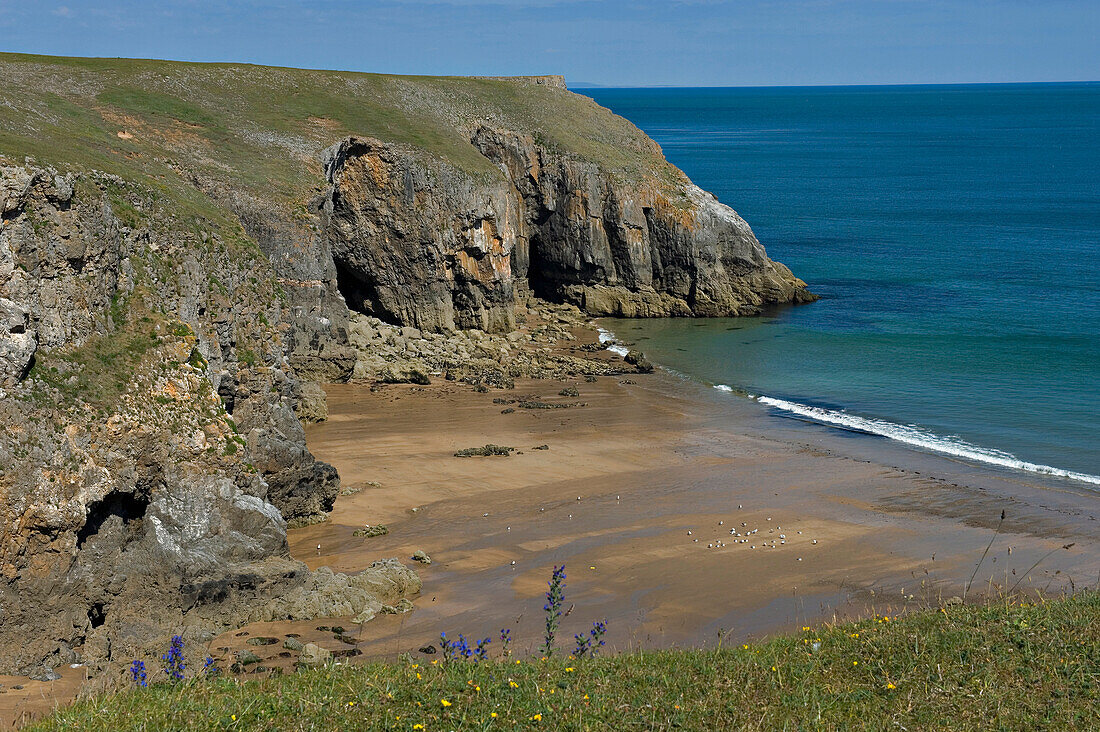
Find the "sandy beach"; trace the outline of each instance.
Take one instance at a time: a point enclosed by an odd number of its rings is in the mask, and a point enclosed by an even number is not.
[[[467,384],[439,379],[430,386],[360,383],[327,385],[329,420],[307,428],[308,447],[339,470],[344,490],[327,522],[290,531],[291,554],[309,565],[353,573],[384,557],[397,557],[420,572],[424,586],[412,612],[380,616],[360,627],[348,618],[253,624],[226,632],[211,643],[210,652],[228,666],[237,652],[252,650],[263,660],[245,673],[292,668],[296,656],[281,645],[289,633],[349,660],[413,654],[446,634],[496,638],[501,628],[511,628],[517,653],[532,653],[542,640],[542,595],[555,564],[567,566],[567,608],[559,635],[562,643],[606,619],[608,650],[733,643],[819,622],[938,604],[961,595],[1005,511],[1006,517],[969,591],[972,597],[1015,589],[1055,594],[1097,584],[1100,577],[1100,497],[1070,483],[984,468],[904,448],[886,440],[777,416],[755,402],[658,371],[653,374],[517,381],[514,389],[478,391]],[[49,683],[1,677],[0,714],[10,721],[66,703],[78,692],[85,670],[62,668],[63,681]],[[455,451],[491,444],[517,448],[511,456],[459,458]],[[353,534],[367,525],[385,524],[389,534],[369,538]],[[522,409],[522,399],[569,407]],[[430,566],[410,561],[416,549],[432,557]],[[278,639],[268,647],[247,644],[257,635]],[[558,394],[571,386],[579,396]]]
[[[407,559],[419,548],[431,555],[432,565],[418,567],[425,586],[412,614],[382,617],[356,630],[364,656],[415,652],[443,632],[481,638],[511,627],[519,648],[532,649],[540,642],[542,594],[554,565],[567,565],[569,614],[560,634],[567,639],[599,619],[609,620],[608,644],[614,648],[696,645],[736,641],[824,620],[873,612],[892,613],[961,596],[1004,511],[1007,516],[969,591],[971,595],[1017,590],[1056,593],[1096,583],[1100,569],[1100,499],[1069,484],[980,468],[903,448],[884,440],[777,417],[756,403],[660,373],[625,377],[517,381],[515,389],[479,393],[467,385],[441,382],[428,386],[349,384],[328,387],[330,419],[307,430],[310,449],[339,469],[346,491],[327,522],[291,532],[291,553],[309,564],[353,573],[380,556]],[[249,633],[296,632],[335,649],[346,648],[309,622],[244,629]],[[458,458],[455,451],[490,443],[517,448],[512,456]],[[517,409],[511,400],[532,399],[575,406],[558,409]],[[367,524],[385,524],[390,533],[373,539],[352,535]],[[573,386],[580,396],[557,394]]]

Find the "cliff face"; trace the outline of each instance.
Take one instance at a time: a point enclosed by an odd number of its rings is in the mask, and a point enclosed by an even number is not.
[[[324,415],[322,382],[384,374],[391,353],[415,354],[416,362],[483,385],[506,386],[515,375],[553,375],[593,365],[514,349],[516,316],[536,296],[602,316],[741,315],[769,303],[802,302],[812,297],[787,268],[769,260],[746,223],[664,160],[657,145],[627,121],[564,89],[560,77],[437,79],[124,60],[0,56],[0,325],[0,655],[0,672],[26,672],[77,660],[100,665],[181,631],[198,641],[243,620],[338,612],[368,618],[383,594],[387,602],[420,589],[416,576],[396,562],[379,564],[353,578],[308,570],[287,555],[286,527],[323,519],[340,489],[335,471],[309,454],[300,420]]]
[[[295,412],[300,387],[287,362],[285,336],[295,330],[264,255],[246,240],[228,241],[208,232],[186,234],[173,225],[173,213],[122,179],[106,175],[66,176],[28,166],[1,166],[0,171],[0,313],[0,417],[5,427],[0,442],[0,637],[4,671],[33,671],[41,664],[102,660],[161,638],[168,630],[191,626],[199,636],[251,616],[273,597],[305,584],[310,573],[287,554],[286,520],[309,521],[330,509],[340,484],[333,468],[312,458]]]
[[[327,152],[326,172],[331,188],[322,208],[343,293],[349,307],[388,321],[433,330],[461,328],[507,331],[514,325],[511,305],[516,288],[527,288],[547,300],[576,304],[591,314],[633,317],[747,315],[766,304],[807,302],[813,298],[787,267],[770,260],[747,224],[734,211],[683,178],[670,195],[657,177],[627,182],[594,164],[552,152],[528,135],[481,126],[472,131],[471,142],[504,173],[504,180],[472,176],[402,148],[370,139],[348,138]]]

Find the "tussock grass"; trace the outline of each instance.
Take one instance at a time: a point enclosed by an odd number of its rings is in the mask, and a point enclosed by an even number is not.
[[[1099,729],[1100,718],[1100,594],[1086,593],[1065,599],[1019,604],[1002,600],[986,606],[955,606],[894,618],[876,617],[855,623],[810,628],[763,642],[715,649],[634,652],[582,661],[563,657],[493,661],[442,667],[425,660],[332,667],[253,681],[228,679],[159,686],[84,701],[35,726],[38,730],[237,729],[335,730],[339,729],[470,730],[513,729],[909,729]]]

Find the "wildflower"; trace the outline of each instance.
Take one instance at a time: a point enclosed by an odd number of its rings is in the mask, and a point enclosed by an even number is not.
[[[858,665],[858,661],[853,660],[855,661],[852,662],[853,666],[854,666]]]
[[[164,672],[172,681],[183,681],[185,669],[183,650],[183,638],[179,635],[174,635],[171,640],[169,650],[167,654],[162,655],[162,659],[165,663]]]
[[[215,671],[215,659],[209,656],[204,659],[203,671],[204,675],[212,675]]]
[[[541,713],[537,713],[530,718],[530,719],[534,721],[541,721],[542,717]]]
[[[575,671],[575,668],[573,667],[567,667],[566,666],[565,671],[571,673]]]
[[[589,632],[587,638],[582,634],[575,635],[576,648],[573,654],[579,658],[587,655],[594,656],[598,653],[598,648],[603,646],[606,642],[601,639],[606,632],[607,625],[605,621],[598,621],[593,623],[593,627]]]
[[[519,687],[518,683],[514,682],[513,680],[509,680],[510,687],[513,688],[517,688]]]
[[[140,687],[147,687],[147,679],[144,662],[139,660],[134,660],[130,668],[131,677],[133,682]]]
[[[479,692],[481,691],[480,686],[475,686],[475,691]]]
[[[445,699],[441,699],[441,705],[444,707],[448,707],[452,705],[453,704],[449,701]]]
[[[564,592],[566,576],[564,565],[554,567],[551,579],[548,583],[549,590],[546,594],[547,602],[544,606],[546,617],[544,643],[540,650],[548,657],[553,653],[555,636],[562,613],[565,596]]]
[[[886,688],[890,690],[896,689],[896,686],[892,683],[887,683]]]
[[[586,693],[583,698],[584,700],[588,700],[589,698],[589,697]]]
[[[415,730],[421,730],[425,729],[424,725],[418,723],[413,726],[414,731]]]
[[[502,645],[502,656],[506,657],[510,655],[511,653],[510,647],[512,642],[511,633],[511,629],[501,629],[499,637]]]
[[[418,680],[422,678],[421,674],[418,672],[417,671],[416,676]]]
[[[495,718],[499,715],[495,712],[491,712],[490,715],[491,718]]]

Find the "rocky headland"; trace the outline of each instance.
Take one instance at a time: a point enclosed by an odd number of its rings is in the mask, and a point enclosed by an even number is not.
[[[551,351],[585,315],[716,316],[749,314],[770,303],[799,303],[813,298],[787,268],[770,260],[744,220],[665,161],[657,145],[634,126],[548,77],[481,79],[391,77],[232,65],[0,56],[0,352],[0,673],[40,674],[67,662],[100,667],[157,646],[175,632],[201,643],[245,621],[370,614],[419,592],[417,575],[396,559],[365,566],[350,574],[308,569],[288,553],[287,527],[323,521],[340,492],[339,475],[306,448],[302,422],[325,419],[324,383],[363,379],[394,382],[451,378],[479,388],[505,388],[517,377],[604,373],[627,367]]]

